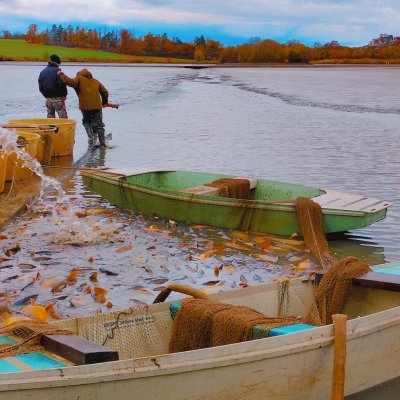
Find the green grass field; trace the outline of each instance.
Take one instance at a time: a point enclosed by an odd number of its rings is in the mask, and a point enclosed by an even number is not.
[[[0,61],[42,61],[47,60],[50,55],[55,53],[61,58],[63,62],[86,62],[116,62],[149,63],[188,63],[193,62],[193,60],[158,57],[133,56],[102,51],[86,49],[61,47],[62,46],[53,46],[30,44],[23,40],[11,39],[0,39]]]

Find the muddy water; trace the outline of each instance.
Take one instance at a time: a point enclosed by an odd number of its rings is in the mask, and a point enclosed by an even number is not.
[[[362,68],[224,69],[192,70],[183,68],[90,66],[90,70],[110,90],[110,100],[121,103],[121,108],[103,110],[107,132],[112,132],[114,148],[95,152],[88,160],[88,165],[126,166],[131,165],[222,172],[289,181],[379,197],[394,203],[386,220],[367,228],[329,239],[336,256],[354,255],[372,264],[400,260],[400,211],[399,204],[400,163],[398,159],[399,94],[399,68]],[[268,237],[174,223],[122,212],[85,189],[78,172],[70,171],[63,183],[69,205],[58,205],[55,214],[30,213],[22,216],[1,233],[0,247],[5,250],[0,267],[0,292],[7,291],[12,311],[16,312],[34,296],[38,304],[56,303],[58,312],[63,316],[79,315],[151,302],[160,290],[171,281],[186,283],[210,292],[259,284],[283,275],[302,275],[317,266],[302,245],[290,244]],[[45,116],[44,103],[37,89],[37,78],[42,66],[1,64],[0,69],[1,98],[0,115],[2,120]],[[85,154],[87,138],[79,123],[74,160]],[[69,117],[80,120],[76,97],[71,89],[68,99]],[[68,75],[74,75],[80,66],[67,65],[62,68]],[[106,290],[104,298],[93,295],[95,286]],[[71,162],[60,159],[52,163],[65,166]]]

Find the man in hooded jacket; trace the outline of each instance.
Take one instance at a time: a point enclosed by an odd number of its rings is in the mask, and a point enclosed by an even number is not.
[[[41,71],[38,79],[39,89],[42,94],[46,99],[47,118],[55,118],[56,111],[59,117],[60,118],[68,118],[65,103],[67,92],[66,86],[60,79],[57,74],[61,60],[56,54],[52,54],[48,61],[48,66]]]
[[[101,83],[92,76],[91,72],[86,69],[83,69],[77,73],[75,78],[70,78],[61,71],[57,73],[62,82],[69,86],[74,88],[78,96],[79,102],[79,109],[81,110],[83,118],[82,123],[88,135],[89,141],[89,146],[95,145],[98,137],[100,146],[105,146],[105,132],[102,114],[102,107],[108,103],[108,91]]]

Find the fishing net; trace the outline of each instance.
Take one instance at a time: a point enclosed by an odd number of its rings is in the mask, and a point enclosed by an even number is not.
[[[205,185],[215,187],[219,189],[218,196],[225,197],[241,199],[248,199],[250,192],[250,181],[247,179],[220,178],[210,183],[206,183]]]
[[[323,324],[328,324],[332,323],[332,315],[343,312],[346,302],[350,295],[353,278],[358,277],[370,271],[370,267],[364,262],[355,257],[347,257],[341,260],[337,260],[330,252],[328,243],[326,239],[323,224],[323,215],[320,205],[308,198],[298,197],[295,202],[296,211],[306,247],[313,253],[320,262],[325,272],[316,290],[315,298],[320,320]],[[314,310],[309,313],[315,314]]]
[[[40,344],[41,338],[44,335],[73,335],[74,333],[70,330],[58,328],[58,327],[51,324],[34,320],[25,320],[21,321],[15,322],[0,329],[0,336],[6,336],[13,342],[0,344],[0,358],[15,356],[15,355],[29,353],[43,350]]]
[[[170,352],[178,352],[236,343],[251,340],[253,333],[253,328],[257,325],[261,325],[265,330],[267,335],[272,328],[295,324],[300,322],[298,318],[282,317],[268,317],[250,308],[242,306],[234,306],[229,304],[207,299],[186,299],[182,301],[180,309],[174,320],[171,339],[169,348]]]
[[[358,277],[370,271],[370,267],[365,263],[354,257],[349,256],[335,263],[323,276],[316,290],[315,297],[317,307],[323,324],[328,324],[332,323],[332,315],[342,313],[350,294],[353,278]]]
[[[309,198],[299,197],[295,201],[295,206],[298,219],[301,230],[306,247],[312,252],[324,268],[328,268],[337,260],[330,254],[328,243],[325,236],[321,206]]]

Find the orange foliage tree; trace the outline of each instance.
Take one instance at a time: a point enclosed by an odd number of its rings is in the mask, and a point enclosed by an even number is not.
[[[66,28],[54,24],[51,29],[39,33],[38,25],[32,23],[24,37],[30,43],[36,43],[99,49],[133,55],[141,56],[145,55],[150,56],[177,57],[204,61],[238,63],[306,63],[321,60],[342,60],[375,58],[380,59],[400,59],[400,38],[387,34],[382,34],[377,38],[371,40],[367,46],[357,47],[342,46],[335,40],[322,45],[318,44],[309,47],[295,40],[282,44],[270,39],[253,38],[247,43],[236,46],[229,46],[225,48],[219,41],[209,38],[206,39],[203,35],[195,37],[193,42],[183,42],[177,38],[168,39],[167,34],[157,35],[150,32],[142,37],[136,38],[126,29],[117,32],[98,29],[74,28],[70,25]],[[4,39],[18,38],[18,35],[13,35],[8,31],[1,31]]]
[[[31,43],[35,43],[37,42],[38,30],[38,25],[34,24],[31,24],[29,27],[25,37],[26,37],[26,40]]]

